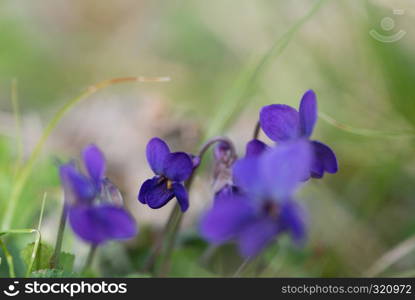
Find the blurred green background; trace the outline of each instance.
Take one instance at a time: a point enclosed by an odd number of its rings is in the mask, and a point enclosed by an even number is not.
[[[92,142],[98,144],[106,154],[109,165],[109,176],[122,190],[129,209],[137,218],[142,231],[138,239],[124,244],[111,244],[102,249],[96,268],[98,275],[123,276],[136,273],[172,205],[156,211],[137,203],[136,198],[140,183],[152,174],[145,161],[144,151],[147,140],[153,136],[164,137],[175,150],[195,151],[203,136],[226,135],[234,140],[242,156],[245,144],[251,137],[261,105],[281,103],[297,106],[303,91],[312,88],[317,92],[320,112],[358,129],[351,132],[320,119],[314,137],[330,145],[338,155],[340,172],[321,181],[313,181],[301,191],[301,197],[310,212],[310,238],[305,249],[295,249],[286,238],[266,252],[258,276],[362,276],[378,258],[415,233],[415,169],[414,148],[415,116],[415,2],[407,0],[396,1],[330,0],[187,1],[135,0],[105,1],[58,0],[18,1],[0,1],[0,218],[6,208],[20,158],[26,160],[48,121],[65,102],[78,95],[90,85],[105,79],[128,76],[170,76],[169,83],[130,83],[107,88],[73,109],[55,129],[23,190],[12,223],[12,228],[33,228],[37,226],[42,198],[47,191],[45,215],[42,225],[42,238],[47,243],[54,244],[62,198],[55,161],[78,157],[83,146]],[[207,162],[196,180],[191,195],[191,207],[185,218],[179,246],[175,253],[171,276],[203,276],[226,275],[240,263],[231,247],[223,247],[206,263],[199,259],[208,246],[196,235],[199,214],[210,205],[210,168]],[[18,253],[34,237],[22,235],[9,235],[6,243],[14,256],[18,275],[25,269]],[[382,273],[385,277],[415,272],[415,252],[408,254]],[[76,254],[76,265],[82,265],[87,247],[73,236],[68,227],[63,250]],[[12,79],[16,80],[20,108],[21,130],[16,130],[11,94]],[[0,267],[0,276],[7,276],[7,265],[3,257]],[[382,37],[396,39],[387,43],[372,36],[373,29]],[[22,158],[18,153],[22,142]]]

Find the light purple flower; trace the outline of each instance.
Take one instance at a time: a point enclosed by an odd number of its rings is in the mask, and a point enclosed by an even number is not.
[[[293,195],[301,181],[309,170],[312,156],[309,143],[303,139],[282,144],[277,147],[265,149],[261,155],[248,155],[235,163],[233,170],[234,176],[234,183],[238,188],[226,188],[216,195],[212,208],[202,218],[200,228],[202,236],[212,243],[219,244],[230,241],[235,241],[238,245],[241,254],[245,257],[252,257],[259,253],[282,233],[287,232],[292,236],[293,240],[299,243],[303,241],[306,235],[305,216],[301,206],[294,200]],[[255,142],[252,146],[259,145]]]
[[[280,143],[290,141],[301,138],[309,139],[312,134],[314,128],[317,120],[317,102],[315,93],[310,89],[303,96],[300,104],[299,111],[287,105],[275,104],[263,107],[260,113],[260,124],[262,129],[269,138],[276,142]],[[338,164],[336,156],[333,150],[326,145],[318,141],[309,140],[314,155],[312,161],[310,169],[310,174],[306,177],[321,178],[324,176],[324,172],[335,173],[338,171]]]
[[[118,203],[114,203],[107,197],[105,192],[107,188],[111,189],[110,193],[114,193],[115,186],[105,177],[105,173],[106,165],[104,156],[98,147],[94,145],[89,145],[83,152],[83,160],[88,176],[81,173],[73,162],[60,166],[59,171],[62,184],[64,189],[65,199],[65,206],[67,211],[69,222],[74,232],[85,241],[95,245],[99,245],[110,240],[121,240],[133,238],[137,233],[137,228],[136,223],[132,216],[122,207]]]

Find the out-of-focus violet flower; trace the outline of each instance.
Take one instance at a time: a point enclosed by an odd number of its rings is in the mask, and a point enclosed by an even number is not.
[[[105,176],[106,165],[104,155],[96,145],[90,145],[83,150],[83,160],[88,176],[79,171],[73,162],[68,163],[60,166],[59,171],[65,197],[65,205],[70,225],[75,233],[85,241],[95,245],[99,245],[110,240],[121,240],[133,238],[137,233],[137,228],[136,223],[132,216],[122,207],[122,203],[117,199],[115,201],[103,191],[106,190],[120,195],[118,190]]]
[[[301,138],[308,139],[311,145],[314,154],[311,165],[310,174],[306,177],[321,178],[324,176],[324,172],[335,173],[338,171],[338,164],[336,156],[333,150],[326,145],[318,141],[309,140],[312,133],[317,120],[317,102],[315,92],[310,90],[303,95],[300,105],[299,111],[287,105],[277,104],[269,105],[262,108],[260,114],[260,124],[262,129],[269,138],[276,142],[286,142]]]
[[[210,243],[219,244],[230,241],[236,241],[239,247],[240,253],[245,257],[251,257],[258,254],[280,234],[284,232],[289,233],[298,244],[304,240],[306,233],[305,216],[301,207],[293,198],[293,194],[299,184],[309,170],[312,157],[310,144],[303,139],[278,145],[278,147],[265,149],[261,155],[248,155],[235,163],[233,170],[234,182],[238,188],[230,186],[217,193],[212,207],[202,218],[200,227],[201,233]]]
[[[146,152],[148,162],[155,175],[154,177],[145,181],[141,187],[138,195],[138,199],[141,203],[145,204],[154,209],[160,208],[167,204],[171,199],[176,198],[182,211],[185,212],[189,206],[188,194],[183,182],[190,178],[194,168],[201,162],[198,158],[183,152],[171,152],[167,144],[159,138],[155,137],[148,142]]]

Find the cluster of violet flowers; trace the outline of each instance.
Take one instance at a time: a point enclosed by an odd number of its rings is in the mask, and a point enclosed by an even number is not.
[[[317,102],[315,93],[310,89],[303,96],[300,104],[299,111],[287,105],[275,104],[263,107],[260,112],[259,121],[260,127],[269,138],[278,144],[270,147],[256,137],[247,144],[245,156],[234,163],[232,167],[232,182],[224,185],[215,195],[213,206],[203,217],[201,223],[201,233],[210,243],[219,244],[235,240],[241,254],[248,258],[258,255],[263,249],[283,233],[289,233],[296,244],[302,243],[306,236],[306,215],[304,210],[295,198],[295,193],[299,186],[311,178],[322,178],[325,172],[334,173],[338,172],[338,164],[334,152],[326,145],[318,141],[309,140],[317,120]]]
[[[311,89],[303,95],[298,111],[289,105],[274,104],[263,107],[260,112],[258,126],[254,138],[247,143],[245,155],[238,159],[233,143],[228,138],[215,138],[205,144],[198,155],[181,152],[172,152],[166,142],[156,136],[148,142],[146,150],[147,161],[155,176],[143,182],[138,194],[139,202],[153,209],[160,209],[175,197],[179,210],[183,213],[189,209],[189,189],[195,172],[208,148],[214,145],[213,202],[210,208],[202,215],[199,228],[201,236],[210,243],[216,245],[232,242],[237,244],[240,254],[247,259],[259,254],[282,234],[288,233],[296,244],[304,243],[307,233],[307,219],[305,210],[296,199],[296,192],[301,186],[312,178],[318,179],[323,177],[325,173],[336,173],[338,169],[337,159],[333,150],[328,146],[311,138],[317,119],[317,102],[315,93]],[[65,196],[65,210],[74,234],[95,247],[111,240],[123,240],[133,238],[138,232],[135,220],[123,206],[121,195],[117,188],[105,175],[105,160],[101,151],[92,144],[83,151],[83,160],[86,171],[86,175],[72,162],[60,166],[60,174]],[[268,145],[258,139],[259,128],[276,144]]]

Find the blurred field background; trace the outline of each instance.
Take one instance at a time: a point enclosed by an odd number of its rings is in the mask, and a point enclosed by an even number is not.
[[[310,0],[206,1],[171,0],[67,1],[62,0],[16,1],[0,1],[0,219],[5,212],[18,165],[28,157],[48,121],[62,105],[92,84],[106,79],[128,76],[169,76],[172,81],[165,83],[128,83],[107,88],[77,106],[63,118],[51,136],[20,197],[11,228],[33,228],[37,226],[43,194],[47,192],[46,209],[41,229],[43,241],[53,245],[62,203],[62,196],[56,165],[57,161],[78,158],[82,148],[92,142],[100,146],[106,154],[109,166],[109,176],[122,190],[129,209],[137,218],[141,231],[138,238],[125,244],[110,244],[100,250],[96,275],[123,276],[136,273],[157,233],[166,220],[174,201],[159,211],[137,203],[136,195],[142,182],[152,174],[145,160],[145,146],[149,138],[156,136],[166,139],[174,150],[194,151],[205,136],[224,135],[233,138],[242,156],[245,143],[251,138],[260,106],[272,103],[285,103],[296,107],[303,92],[311,88],[317,92],[320,112],[357,129],[351,132],[320,119],[314,137],[330,145],[338,154],[340,173],[309,183],[301,192],[301,198],[310,212],[310,238],[305,249],[295,249],[286,238],[266,253],[259,276],[361,276],[385,253],[415,234],[415,168],[414,147],[415,125],[415,2],[407,0],[395,1],[325,0],[304,23],[299,23],[319,2]],[[208,246],[197,235],[198,215],[211,204],[209,161],[197,177],[191,193],[191,207],[185,218],[179,246],[175,253],[171,276],[204,276],[227,275],[240,263],[232,250],[225,247],[205,263],[200,258]],[[381,274],[385,276],[415,275],[415,252],[408,254]],[[18,252],[34,237],[23,235],[10,235],[6,243],[15,259],[17,273],[22,275],[24,268]],[[63,250],[76,254],[76,265],[82,265],[87,247],[73,236],[67,227]],[[16,130],[11,91],[14,78],[20,107],[21,131]],[[389,37],[400,30],[407,32],[405,36],[391,44],[378,41],[368,33],[372,30]],[[395,21],[395,27],[388,32],[380,24],[387,16]],[[273,44],[275,49],[261,67],[256,69]],[[7,265],[3,256],[0,275],[7,276]],[[393,14],[396,9],[405,11],[402,15]]]

